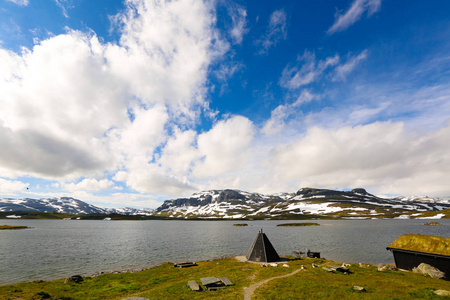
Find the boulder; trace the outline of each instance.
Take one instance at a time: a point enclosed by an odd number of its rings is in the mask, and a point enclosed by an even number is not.
[[[65,279],[65,283],[80,283],[84,280],[81,275],[74,275]]]
[[[378,269],[378,271],[393,271],[397,270],[397,268],[389,264],[384,264],[382,263],[377,265]]]
[[[412,269],[413,272],[416,273],[425,274],[433,278],[436,278],[441,279],[445,278],[445,273],[434,267],[430,265],[423,263],[422,263],[417,267]]]
[[[433,292],[436,293],[434,294],[441,296],[450,296],[450,291],[444,290],[437,290]]]
[[[342,267],[349,267],[352,265],[348,263],[344,263],[343,262]]]
[[[358,286],[353,286],[353,290],[360,292],[366,292],[366,289],[364,287]]]

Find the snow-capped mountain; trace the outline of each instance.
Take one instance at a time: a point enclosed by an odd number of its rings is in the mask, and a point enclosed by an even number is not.
[[[422,213],[432,211],[439,211],[450,208],[450,204],[445,201],[429,201],[429,198],[415,198],[406,200],[402,198],[382,198],[368,193],[365,189],[359,188],[348,191],[338,191],[325,189],[303,188],[294,193],[288,194],[265,195],[257,193],[250,193],[237,190],[212,190],[194,194],[190,197],[171,200],[166,200],[160,207],[155,210],[155,215],[179,218],[190,218],[194,217],[209,218],[292,218],[326,217],[335,218],[351,218],[408,217],[424,217]]]
[[[139,214],[150,215],[154,210],[145,209],[141,210],[127,207],[119,209],[109,208],[101,208],[87,203],[80,200],[68,197],[62,197],[60,198],[36,199],[27,198],[21,199],[12,199],[6,198],[0,199],[0,212],[26,211],[47,212],[52,212],[74,214],[109,214],[114,213],[126,215],[132,215]]]
[[[325,218],[435,218],[450,217],[450,204],[448,200],[426,197],[406,197],[384,198],[373,195],[361,188],[345,191],[311,188],[303,188],[294,193],[282,193],[267,195],[230,189],[220,190],[212,190],[196,193],[187,198],[180,198],[166,201],[156,209],[137,209],[128,207],[119,209],[109,208],[101,208],[70,197],[39,199],[0,199],[0,212],[34,211],[39,212],[53,212],[75,214],[103,214],[142,215],[176,218],[211,218],[234,219],[244,218],[253,219],[290,219]]]

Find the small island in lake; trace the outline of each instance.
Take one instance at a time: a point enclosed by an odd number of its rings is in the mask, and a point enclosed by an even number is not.
[[[248,226],[248,224],[244,223],[240,223],[236,224],[233,224],[233,226]]]
[[[289,223],[279,224],[276,226],[320,226],[320,224],[316,223],[310,223],[307,222],[303,223]]]
[[[443,225],[437,222],[429,222],[422,225],[427,225],[434,226]]]
[[[4,225],[0,225],[0,230],[11,230],[26,229],[31,227],[25,226],[16,226]]]

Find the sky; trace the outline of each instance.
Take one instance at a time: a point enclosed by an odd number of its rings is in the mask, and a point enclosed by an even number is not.
[[[262,193],[294,192],[303,186],[344,190],[361,187],[376,195],[421,195],[450,198],[450,1],[328,0],[263,1],[139,0],[0,0],[0,198],[21,198],[73,197],[101,207],[156,208],[166,199],[185,197],[202,190],[230,188]]]

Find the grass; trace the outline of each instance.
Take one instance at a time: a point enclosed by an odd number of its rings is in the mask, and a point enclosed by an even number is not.
[[[16,226],[4,225],[0,225],[0,230],[9,230],[26,229],[31,227],[25,226]]]
[[[0,299],[55,299],[63,300],[92,299],[121,299],[134,296],[152,299],[243,299],[243,288],[266,279],[288,274],[298,269],[304,264],[307,268],[292,276],[270,281],[256,290],[252,299],[321,299],[326,298],[339,299],[444,299],[432,293],[438,289],[450,290],[450,282],[436,279],[409,272],[394,271],[380,272],[374,267],[362,268],[355,264],[350,267],[351,274],[347,275],[326,272],[320,268],[311,268],[312,263],[323,265],[333,262],[321,259],[288,259],[289,268],[279,267],[267,267],[263,268],[256,264],[245,262],[239,262],[233,258],[228,258],[217,260],[198,262],[198,267],[184,268],[174,268],[170,262],[150,269],[135,273],[106,274],[96,277],[85,277],[83,282],[79,284],[64,284],[64,280],[46,281],[39,281],[2,286],[0,290]],[[191,292],[187,286],[187,281],[196,280],[200,284],[200,278],[209,276],[227,277],[235,284],[220,291],[214,291]],[[366,288],[366,293],[355,292],[352,288],[355,284]]]
[[[320,224],[316,223],[310,223],[304,222],[306,223],[289,223],[279,224],[276,226],[320,226]]]
[[[415,251],[439,254],[446,255],[450,255],[450,238],[446,238],[442,237],[425,235],[413,234],[405,234],[396,239],[389,247]]]

